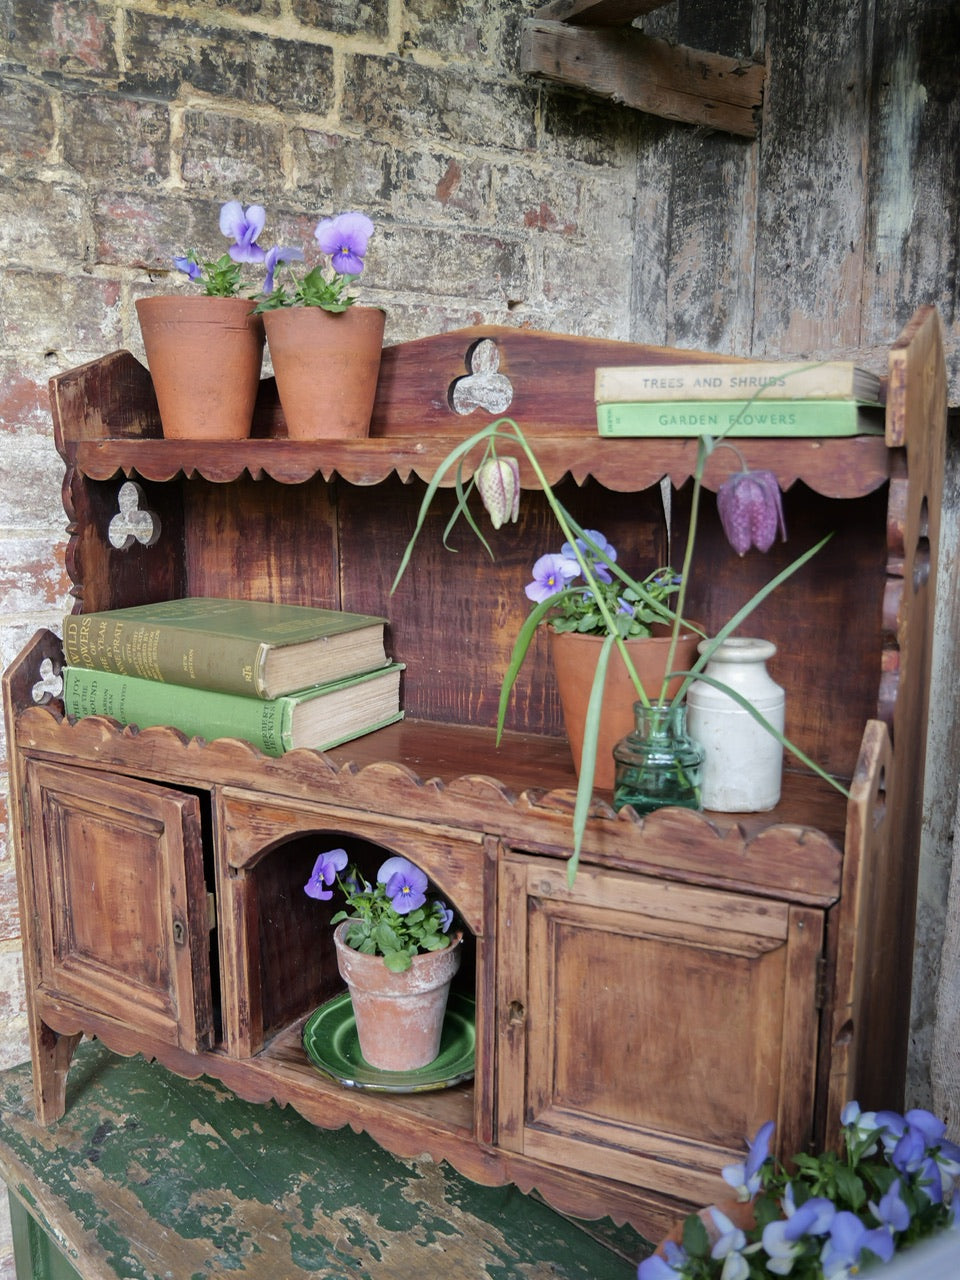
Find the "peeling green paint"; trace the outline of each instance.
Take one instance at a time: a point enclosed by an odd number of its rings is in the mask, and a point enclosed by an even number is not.
[[[348,1127],[334,1132],[317,1130],[290,1109],[244,1103],[211,1081],[183,1081],[155,1064],[115,1057],[97,1043],[83,1042],[72,1067],[67,1114],[46,1131],[34,1123],[29,1065],[0,1075],[0,1167],[30,1170],[20,1181],[42,1187],[68,1210],[78,1227],[76,1245],[84,1277],[131,1280],[206,1280],[213,1275],[251,1280],[294,1280],[302,1276],[329,1280],[405,1280],[436,1275],[471,1280],[634,1280],[636,1262],[649,1248],[636,1233],[608,1225],[610,1248],[595,1223],[587,1230],[513,1187],[488,1188],[472,1184],[445,1165],[396,1158]],[[17,1191],[29,1201],[28,1185]]]

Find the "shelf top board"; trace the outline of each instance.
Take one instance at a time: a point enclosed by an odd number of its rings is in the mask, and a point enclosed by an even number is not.
[[[53,378],[50,386],[57,446],[65,460],[95,481],[123,474],[155,481],[197,476],[223,484],[247,474],[291,484],[336,475],[354,485],[375,485],[395,473],[403,480],[429,480],[451,449],[506,414],[530,439],[551,485],[569,473],[580,484],[589,476],[613,491],[639,491],[667,477],[678,488],[692,475],[696,460],[697,441],[672,438],[601,440],[597,430],[594,384],[597,367],[714,361],[718,355],[618,341],[490,326],[479,326],[384,347],[369,439],[357,441],[290,442],[273,378],[263,378],[250,440],[216,443],[164,440],[149,371],[128,352],[119,351]],[[750,466],[774,471],[783,489],[800,480],[826,497],[859,497],[881,486],[890,476],[889,452],[882,437],[859,436],[839,439],[750,440],[739,445]],[[735,454],[724,449],[709,464],[705,484],[713,489],[736,468]],[[522,485],[535,488],[536,481],[518,446],[502,443],[499,452],[520,458]],[[479,448],[466,459],[465,477],[482,455]]]

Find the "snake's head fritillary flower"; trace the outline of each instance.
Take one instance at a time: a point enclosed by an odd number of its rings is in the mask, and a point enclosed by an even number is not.
[[[494,529],[498,529],[507,521],[516,522],[519,512],[520,482],[518,461],[514,457],[492,458],[486,459],[477,470],[475,482]]]
[[[374,230],[374,225],[370,218],[360,212],[348,212],[321,221],[315,229],[314,236],[321,251],[329,256],[331,265],[337,273],[357,275],[363,271],[368,242]]]
[[[717,505],[723,530],[733,549],[742,557],[752,546],[763,552],[769,551],[779,530],[782,539],[787,540],[780,488],[775,475],[771,471],[745,469],[732,476],[720,486],[717,492]]]

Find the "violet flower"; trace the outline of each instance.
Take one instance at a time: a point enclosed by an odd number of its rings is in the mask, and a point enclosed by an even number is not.
[[[265,252],[256,242],[265,225],[265,209],[258,205],[251,205],[244,211],[240,202],[235,200],[225,203],[220,209],[220,230],[225,236],[232,237],[234,241],[228,251],[231,258],[236,262],[260,263],[265,260]]]
[[[310,878],[304,888],[304,893],[317,900],[328,900],[332,898],[332,891],[324,887],[334,883],[337,872],[345,868],[349,857],[344,849],[338,848],[321,853],[316,860]]]
[[[786,530],[779,485],[773,472],[766,470],[751,471],[745,467],[722,484],[717,491],[717,505],[723,530],[733,549],[742,557],[753,546],[765,554],[771,547],[779,530],[782,540],[786,540]]]
[[[202,268],[199,263],[188,257],[175,257],[173,261],[176,268],[187,275],[191,281],[197,281],[202,275]]]
[[[723,1180],[736,1190],[739,1201],[746,1201],[752,1198],[760,1189],[762,1181],[761,1170],[769,1155],[769,1145],[775,1126],[773,1121],[768,1121],[758,1131],[753,1141],[748,1144],[748,1155],[745,1163],[727,1166],[722,1171]]]
[[[332,266],[337,273],[355,275],[363,271],[368,242],[374,230],[374,223],[365,215],[358,212],[347,212],[320,222],[315,229],[314,236],[321,251],[329,256]]]
[[[387,896],[391,899],[391,905],[398,914],[406,914],[422,906],[426,899],[428,879],[423,871],[403,857],[397,856],[388,859],[382,864],[377,874],[377,882],[385,884]]]
[[[612,576],[604,560],[600,558],[598,551],[603,552],[609,561],[617,562],[617,551],[600,531],[586,529],[583,538],[576,538],[576,547],[586,560],[597,580],[608,584],[612,582]],[[561,548],[561,555],[576,561],[576,552],[570,542],[564,542]]]
[[[571,559],[561,554],[550,553],[538,558],[533,567],[533,581],[525,587],[526,597],[539,604],[564,589],[568,583],[580,574],[580,567],[575,559]]]
[[[265,259],[266,275],[263,290],[264,295],[274,292],[274,274],[278,266],[283,262],[296,261],[301,261],[305,258],[303,251],[297,248],[275,246],[267,252]]]

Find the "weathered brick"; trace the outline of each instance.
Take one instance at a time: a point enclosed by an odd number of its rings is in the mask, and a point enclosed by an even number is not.
[[[0,78],[0,172],[14,172],[20,163],[34,164],[48,159],[55,132],[55,123],[52,102],[52,91],[46,86],[10,74]]]
[[[282,190],[284,183],[283,161],[284,133],[282,126],[274,122],[207,110],[195,111],[184,112],[181,168],[180,176],[191,190],[218,192],[222,200],[239,198],[249,203],[256,194],[258,203],[269,204],[271,194]]]
[[[66,76],[115,76],[117,69],[114,35],[114,8],[99,4],[94,0],[55,0],[51,3],[38,3],[34,0],[12,0],[8,32],[9,40],[0,45],[6,57],[49,72],[56,72]]]
[[[474,66],[422,66],[403,58],[359,55],[347,59],[342,119],[375,137],[405,138],[430,137],[438,146],[457,138],[478,147],[493,147],[500,151],[534,150],[537,145],[536,118],[538,90],[487,83],[478,78]]]
[[[631,273],[623,259],[610,255],[598,254],[596,245],[590,244],[577,246],[544,240],[542,293],[547,305],[555,308],[550,328],[566,332],[623,339],[629,336],[630,316]],[[571,281],[576,281],[576,289],[571,288]]]
[[[385,39],[389,29],[389,0],[292,0],[293,16],[311,28],[351,35],[358,34],[376,39]]]
[[[173,196],[160,192],[150,196],[124,190],[102,192],[93,210],[93,221],[96,263],[103,265],[145,269],[152,272],[173,272],[172,259],[194,248],[202,255],[219,256],[227,245],[219,230],[219,210],[221,201]]]
[[[49,532],[32,535],[0,536],[0,597],[4,602],[4,610],[13,613],[33,613],[40,610],[55,609],[59,611],[68,594],[71,584],[61,556],[56,555]],[[0,475],[6,468],[3,447],[0,443]],[[65,518],[61,513],[58,532],[62,536]],[[57,471],[63,467],[57,458]],[[4,475],[4,483],[10,478]]]
[[[101,353],[117,348],[120,333],[119,286],[116,281],[59,272],[24,269],[11,269],[0,275],[0,338],[5,349],[16,352],[27,368],[35,368],[56,353],[63,362],[62,367],[71,367],[90,357],[87,352]]]
[[[554,86],[544,86],[542,94],[542,131],[540,143],[541,154],[546,158],[555,158],[565,163],[575,162],[607,168],[623,170],[626,181],[633,185],[641,115],[635,111],[603,100],[581,97]]]
[[[545,173],[540,166],[536,171],[517,165],[496,165],[494,190],[499,226],[513,231],[534,230],[554,233],[570,238],[578,234],[583,182],[576,170],[559,168],[555,172]]]
[[[531,288],[530,267],[524,243],[466,230],[437,229],[420,226],[397,226],[383,229],[371,242],[364,279],[379,288],[425,295],[435,294],[476,300],[478,306],[507,299],[524,298]]]
[[[29,1046],[25,1008],[25,992],[21,951],[15,944],[7,943],[7,950],[0,950],[0,1071],[16,1065],[29,1057]]]
[[[89,257],[88,233],[89,227],[86,212],[86,196],[79,188],[59,183],[45,184],[42,216],[28,212],[38,193],[37,182],[12,179],[0,185],[0,260],[11,266],[29,266],[48,269],[59,266],[72,268]]]
[[[398,215],[404,218],[421,217],[431,220],[449,219],[488,226],[497,219],[492,195],[493,169],[487,160],[469,158],[446,152],[429,151],[403,155],[398,160],[395,206]]]
[[[289,111],[327,112],[333,104],[332,51],[324,45],[280,39],[245,30],[202,26],[198,21],[127,11],[124,51],[128,70],[120,86],[126,91],[173,98],[185,84],[195,90],[251,104],[281,105]]]
[[[276,17],[281,12],[281,0],[153,0],[153,7],[161,12],[173,9],[190,11],[197,10],[199,17],[206,18],[210,16],[210,10],[214,9],[218,16],[240,15],[246,17],[258,16],[268,18]]]
[[[63,156],[65,164],[99,185],[132,184],[151,186],[166,178],[169,172],[170,123],[166,106],[160,103],[139,101],[113,94],[96,93],[64,94]]]
[[[293,129],[290,137],[297,201],[312,204],[318,213],[336,211],[348,206],[361,209],[374,218],[377,211],[388,206],[396,184],[393,168],[395,149],[390,145],[366,140],[358,147],[356,139],[317,130]]]
[[[502,6],[489,4],[489,0],[406,0],[403,7],[404,27],[403,38],[405,47],[431,50],[459,60],[489,60],[491,49],[496,47],[503,20]]]

